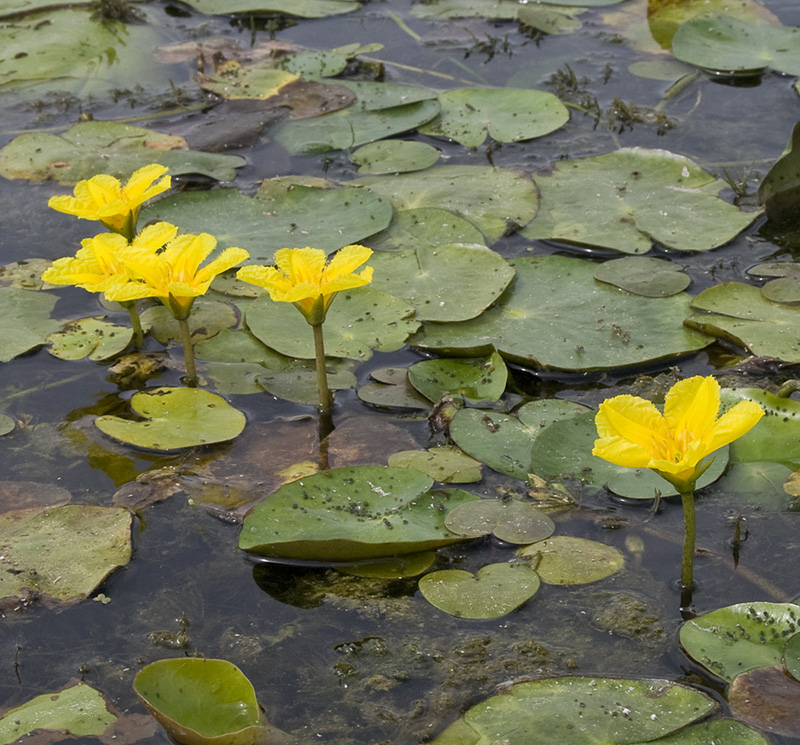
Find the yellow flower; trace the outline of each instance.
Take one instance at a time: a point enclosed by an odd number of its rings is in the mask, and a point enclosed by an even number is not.
[[[177,228],[169,223],[159,222],[145,228],[126,249],[117,253],[117,258],[124,267],[131,281],[116,285],[105,291],[107,299],[123,302],[146,297],[155,297],[169,307],[176,319],[183,320],[187,319],[195,298],[205,294],[214,278],[249,257],[249,252],[239,248],[227,248],[215,259],[201,268],[202,263],[216,248],[216,238],[206,233],[198,235],[187,234],[176,236]]]
[[[156,163],[135,170],[125,185],[111,175],[101,174],[77,183],[74,188],[73,196],[53,196],[48,203],[52,209],[85,219],[98,220],[110,230],[124,235],[130,240],[133,236],[141,204],[171,187],[171,178],[163,175],[169,169]]]
[[[372,281],[373,268],[367,266],[361,273],[354,273],[356,269],[369,259],[372,253],[370,249],[360,245],[348,245],[339,250],[326,265],[325,251],[308,247],[278,250],[275,254],[276,267],[248,266],[239,270],[237,277],[250,283],[266,288],[274,301],[291,302],[302,312],[309,324],[313,326],[321,325],[337,292],[366,285]]]
[[[719,383],[712,377],[696,376],[676,383],[666,395],[663,415],[651,402],[632,395],[621,395],[607,400],[600,405],[596,418],[598,435],[592,453],[612,463],[633,468],[647,467],[654,470],[676,486],[694,488],[694,482],[705,469],[700,463],[705,457],[742,436],[752,428],[765,413],[757,403],[750,401],[739,402],[719,418],[720,394]]]
[[[57,285],[74,285],[91,292],[103,292],[112,285],[128,282],[128,273],[117,257],[119,252],[127,248],[128,242],[123,236],[113,233],[105,233],[93,238],[83,239],[82,246],[74,256],[57,259],[42,275],[43,281]]]

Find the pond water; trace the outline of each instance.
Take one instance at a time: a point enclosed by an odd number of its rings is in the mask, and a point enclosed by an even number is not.
[[[271,722],[304,742],[409,744],[432,739],[470,707],[515,679],[574,674],[603,677],[659,677],[689,684],[711,695],[726,710],[725,685],[679,651],[677,632],[683,622],[678,584],[684,518],[679,500],[630,500],[568,480],[569,504],[546,503],[559,535],[579,536],[617,547],[626,557],[624,569],[594,584],[544,587],[522,607],[496,620],[464,620],[441,612],[420,595],[417,578],[386,580],[357,578],[326,567],[257,562],[238,549],[238,512],[206,503],[212,489],[268,491],[282,468],[314,458],[315,408],[266,394],[225,393],[225,399],[248,416],[245,432],[233,442],[170,455],[138,450],[102,437],[92,423],[97,414],[124,414],[138,385],[180,385],[183,361],[179,345],[170,345],[168,361],[146,382],[109,371],[110,362],[57,360],[44,347],[1,364],[0,411],[15,420],[16,429],[0,438],[0,480],[62,487],[75,503],[110,505],[118,490],[147,472],[176,487],[172,496],[136,512],[132,561],[111,575],[91,598],[65,609],[10,604],[0,621],[0,710],[81,679],[96,688],[123,713],[144,713],[131,687],[135,672],[156,659],[188,655],[223,658],[237,664],[250,678]],[[272,138],[277,122],[255,132],[239,132],[237,112],[215,119],[214,98],[196,85],[197,57],[151,62],[153,48],[221,37],[248,50],[273,40],[314,50],[354,43],[383,45],[347,70],[355,76],[439,90],[479,87],[535,88],[556,94],[571,106],[569,123],[541,138],[472,147],[413,130],[400,136],[437,147],[441,165],[491,166],[537,173],[567,160],[595,156],[630,147],[670,150],[735,184],[742,209],[756,210],[756,187],[785,147],[800,111],[794,78],[774,72],[736,80],[702,74],[671,92],[676,79],[638,77],[628,67],[636,62],[670,59],[641,49],[636,40],[646,27],[647,3],[634,0],[585,10],[580,30],[564,35],[540,35],[516,21],[478,17],[447,19],[421,18],[410,1],[373,1],[346,15],[291,20],[271,14],[207,15],[176,2],[137,2],[135,31],[148,39],[139,62],[117,49],[126,70],[106,68],[111,81],[65,79],[64,89],[0,85],[0,148],[26,132],[61,132],[89,113],[96,121],[117,120],[192,139],[206,120],[226,153],[244,158],[231,185],[251,197],[263,178],[306,175],[344,183],[360,177],[346,150],[293,154]],[[698,547],[694,612],[703,613],[738,602],[796,600],[800,510],[782,486],[794,463],[780,462],[711,484],[697,499]],[[595,407],[608,396],[630,392],[657,400],[678,377],[715,374],[729,387],[754,386],[775,392],[795,371],[777,365],[732,369],[746,355],[738,346],[720,340],[697,352],[599,372],[512,364],[507,394],[493,409],[510,409],[527,400],[557,397]],[[99,226],[48,209],[48,197],[69,191],[55,182],[0,178],[0,263],[68,256]],[[371,406],[350,389],[337,392],[330,465],[385,464],[391,454],[444,441],[442,432],[432,435],[427,411]],[[713,251],[693,252],[655,248],[648,254],[673,262],[691,278],[690,295],[725,282],[759,283],[745,271],[759,262],[795,259],[798,235],[761,217]],[[508,231],[491,245],[505,259],[566,255],[597,263],[623,255],[603,248],[569,246]],[[514,548],[489,536],[439,550],[434,568],[469,570],[511,560]],[[406,367],[433,356],[408,344],[357,363],[353,370],[360,388],[382,367]],[[54,318],[65,320],[104,313],[95,296],[74,288],[57,288]],[[484,466],[482,480],[463,487],[483,497],[527,494],[527,483]],[[764,0],[761,6],[784,25],[800,25],[800,8],[794,0]],[[168,742],[165,732],[133,732],[130,742]],[[176,179],[189,190],[210,188],[213,180],[186,176]],[[148,338],[145,349],[163,363],[163,344]],[[578,309],[586,299],[575,290],[569,301]],[[770,734],[774,743],[797,741]]]

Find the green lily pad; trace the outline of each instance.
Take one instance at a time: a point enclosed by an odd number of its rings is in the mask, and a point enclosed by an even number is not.
[[[282,13],[307,18],[319,18],[352,12],[360,7],[360,3],[350,0],[186,0],[186,4],[207,15],[218,15],[236,13]]]
[[[285,369],[271,372],[262,371],[254,378],[264,390],[278,398],[302,404],[315,405],[319,403],[319,395],[316,374],[316,366],[314,362],[296,360]],[[357,380],[351,369],[351,364],[341,360],[328,360],[326,366],[328,387],[331,391],[351,389],[357,387]]]
[[[788,75],[800,75],[800,28],[777,25],[752,20],[744,21],[723,13],[709,13],[680,24],[672,39],[672,53],[680,60],[717,73],[735,73],[758,74],[768,67]]]
[[[361,577],[391,579],[397,579],[418,576],[429,569],[436,559],[436,554],[432,550],[399,557],[388,557],[376,561],[362,562],[356,564],[336,565],[336,570],[349,575]]]
[[[369,238],[370,247],[376,251],[393,251],[423,248],[434,248],[451,243],[473,245],[484,243],[483,233],[472,223],[450,211],[436,208],[420,208],[397,211],[388,227],[381,232]]]
[[[138,447],[157,450],[175,450],[227,441],[236,437],[243,431],[246,422],[244,414],[231,406],[221,397],[199,388],[170,388],[164,387],[136,393],[131,400],[131,409],[143,420],[131,420],[109,415],[98,417],[95,421],[96,426],[107,435],[113,438]]]
[[[475,409],[463,409],[457,412],[450,424],[450,435],[454,442],[464,451],[496,470],[524,481],[535,471],[535,465],[531,459],[531,449],[536,438],[549,424],[564,418],[572,418],[575,414],[586,411],[586,407],[572,402],[555,399],[544,399],[525,404],[513,415]]]
[[[766,414],[752,429],[730,444],[731,459],[735,462],[770,462],[789,463],[800,460],[800,402],[790,398],[779,397],[761,389],[752,388],[722,389],[721,394],[722,405],[724,409],[730,408],[740,401],[751,400],[759,404],[764,410]]]
[[[237,246],[250,252],[250,258],[243,263],[272,263],[275,250],[284,247],[312,246],[330,253],[345,245],[357,243],[386,227],[392,219],[391,204],[370,191],[347,188],[318,188],[295,184],[290,180],[265,181],[255,198],[250,198],[233,189],[198,192],[184,192],[159,201],[143,210],[141,221],[164,220],[181,226],[183,231],[195,233],[208,232],[216,237],[220,248]]]
[[[195,344],[194,349],[197,358],[201,360],[230,363],[253,363],[270,370],[281,370],[288,367],[290,360],[268,348],[251,335],[241,330],[234,330],[226,328],[221,330],[211,338],[205,339]]]
[[[383,368],[370,373],[372,380],[366,384],[358,388],[358,396],[364,402],[381,407],[429,410],[431,405],[428,399],[418,393],[409,382],[406,368]]]
[[[800,632],[789,638],[784,649],[784,656],[783,660],[786,670],[798,681],[800,681]]]
[[[747,270],[748,275],[760,277],[776,277],[762,286],[761,293],[768,301],[791,304],[800,304],[800,264],[795,262],[784,262],[780,261],[759,264]]]
[[[145,707],[176,741],[188,745],[255,745],[263,740],[265,729],[256,695],[251,683],[236,665],[220,659],[178,658],[158,660],[142,668],[135,677],[133,687]]]
[[[239,318],[236,308],[232,304],[204,297],[200,297],[193,303],[189,324],[193,341],[197,342],[210,338],[224,330],[229,329],[237,325]],[[145,329],[149,329],[150,334],[162,344],[166,344],[172,340],[181,340],[181,335],[179,323],[168,308],[162,304],[156,304],[145,309],[140,315],[140,319]]]
[[[461,395],[471,402],[488,401],[497,401],[504,393],[508,376],[508,370],[501,356],[496,352],[486,359],[469,360],[457,359],[440,359],[426,360],[415,364],[408,371],[409,382],[421,393],[434,403],[444,395]]]
[[[498,563],[485,566],[474,575],[464,570],[444,570],[433,572],[422,577],[419,583],[420,591],[427,601],[439,609],[455,617],[469,619],[495,619],[506,615],[534,596],[541,583],[535,571],[526,565],[504,564]]]
[[[198,81],[201,87],[226,99],[248,99],[265,100],[278,95],[283,87],[300,79],[298,74],[269,66],[243,66],[236,63],[229,63],[213,75],[201,75]]]
[[[595,279],[608,283],[632,293],[648,297],[666,297],[680,293],[688,287],[691,281],[689,277],[681,271],[681,267],[669,261],[647,257],[636,256],[606,261],[598,266],[594,275]]]
[[[579,478],[585,483],[603,486],[617,495],[632,499],[652,499],[658,496],[674,496],[678,493],[668,482],[649,469],[633,469],[613,464],[591,454],[594,443],[598,436],[595,424],[595,412],[589,411],[553,423],[545,428],[534,441],[531,456],[534,471],[545,480],[556,480],[566,477]],[[713,453],[713,462],[697,481],[697,489],[702,488],[720,478],[727,466],[729,458],[729,445]]]
[[[472,458],[456,448],[448,446],[437,446],[424,451],[416,450],[396,452],[388,460],[388,466],[414,469],[424,473],[440,483],[470,483],[480,481],[482,476],[482,466],[480,462]],[[451,525],[446,526],[453,532],[460,532],[452,530]]]
[[[366,360],[370,358],[372,350],[393,351],[401,348],[410,334],[416,330],[418,323],[409,319],[413,312],[403,301],[366,287],[339,293],[327,314],[324,330],[325,351],[327,356]],[[253,301],[246,313],[246,323],[253,335],[269,347],[287,356],[302,359],[315,359],[313,332],[301,313],[290,303],[272,301],[268,296]]]
[[[404,300],[416,308],[416,319],[442,322],[461,321],[476,317],[497,300],[512,280],[515,272],[502,257],[481,243],[477,245],[447,244],[431,247],[420,247],[415,250],[374,254],[370,261],[375,270],[372,287]]]
[[[439,113],[439,103],[433,100],[422,101],[375,111],[365,109],[357,104],[349,108],[309,119],[284,122],[272,130],[272,137],[292,155],[319,153],[335,150],[345,150],[417,128],[434,118]]]
[[[479,537],[491,533],[499,539],[510,543],[519,544],[532,543],[549,537],[555,531],[555,525],[551,518],[532,503],[513,499],[508,500],[496,499],[483,499],[464,504],[451,511],[445,521],[445,525],[451,532],[468,537]]]
[[[23,290],[11,287],[0,287],[0,362],[5,362],[45,344],[48,336],[59,328],[59,322],[49,318],[56,301],[54,295]]]
[[[624,565],[624,556],[620,551],[611,546],[579,537],[565,536],[557,536],[536,542],[517,551],[520,557],[530,557],[533,561],[533,567],[545,583],[556,585],[571,585],[592,583],[605,578],[619,570]]]
[[[98,691],[86,684],[78,682],[54,693],[41,694],[20,706],[9,710],[0,720],[0,745],[8,745],[17,741],[37,730],[66,732],[75,737],[99,736],[112,724],[116,721],[117,717],[108,710],[106,702]]]
[[[707,334],[719,337],[738,345],[754,355],[772,357],[791,362],[800,362],[800,339],[795,331],[800,321],[800,308],[782,303],[773,303],[766,299],[759,288],[735,281],[708,288],[695,297],[691,304],[692,309],[699,311],[686,320],[686,324]]]
[[[582,22],[576,17],[585,12],[586,8],[573,5],[559,6],[551,2],[520,6],[517,17],[524,24],[545,33],[553,35],[561,35],[571,33],[581,28]]]
[[[411,11],[413,16],[420,18],[440,19],[467,18],[473,17],[512,20],[516,18],[519,4],[516,0],[437,0],[433,2],[419,2],[414,4]]]
[[[758,203],[763,206],[769,218],[777,221],[793,219],[796,215],[798,203],[800,199],[800,121],[794,125],[789,143],[782,154],[763,178],[758,188]]]
[[[688,621],[680,628],[679,641],[686,653],[713,674],[729,682],[747,671],[781,664],[786,641],[800,630],[800,606],[790,603],[749,602],[737,604],[716,610]]]
[[[77,124],[60,135],[43,132],[27,133],[16,137],[0,151],[0,175],[10,179],[18,178],[39,181],[51,179],[63,184],[73,184],[102,172],[125,180],[138,168],[157,162],[168,167],[172,176],[187,174],[201,174],[220,181],[232,181],[235,177],[235,169],[247,163],[239,156],[190,151],[184,138],[128,125],[111,122],[90,121]]]
[[[760,734],[739,721],[727,719],[716,719],[698,723],[672,734],[651,742],[655,745],[722,745],[769,745],[768,741]]]
[[[734,679],[727,694],[732,714],[743,721],[766,731],[791,738],[800,737],[800,684],[788,676],[781,665],[755,669],[741,674]]]
[[[412,172],[424,169],[434,165],[438,161],[440,154],[438,150],[432,146],[421,142],[397,140],[388,140],[367,144],[350,154],[350,161],[359,166],[358,173],[363,174],[383,174]]]
[[[384,82],[342,80],[336,81],[351,91],[357,97],[357,109],[364,111],[379,111],[427,101],[436,101],[439,93],[430,89],[407,85]]]
[[[86,505],[66,505],[44,510],[35,508],[0,514],[0,541],[5,569],[0,575],[0,599],[22,597],[31,591],[48,605],[71,604],[84,599],[117,568],[129,563],[131,551],[131,512],[121,508]]]
[[[78,360],[86,357],[94,361],[106,360],[123,352],[133,338],[132,328],[111,323],[100,317],[92,317],[69,322],[64,325],[61,330],[49,335],[47,339],[50,345],[48,352],[59,358],[69,360]]]
[[[425,323],[422,332],[412,340],[415,346],[442,354],[487,354],[493,346],[507,359],[524,364],[564,370],[589,370],[620,369],[675,357],[701,349],[711,344],[711,338],[685,327],[683,323],[689,311],[689,297],[684,293],[663,298],[648,298],[624,292],[594,279],[596,265],[580,259],[553,255],[513,259],[510,263],[517,273],[514,283],[495,305],[476,319],[451,324]]]
[[[694,689],[661,679],[618,679],[567,676],[519,683],[507,687],[498,694],[471,708],[457,721],[431,742],[435,745],[485,745],[500,741],[508,745],[543,745],[548,742],[563,745],[587,745],[592,742],[613,745],[649,742],[673,733],[706,716],[718,707],[710,697]]]
[[[0,414],[0,436],[7,434],[13,431],[16,427],[16,423],[14,419],[4,414]]]
[[[374,466],[362,466],[332,469],[286,484],[255,506],[245,518],[239,542],[240,548],[260,555],[326,561],[347,561],[420,552],[464,540],[446,530],[444,520],[447,512],[462,503],[478,498],[463,491],[428,492],[434,480],[420,472],[411,469]]]
[[[377,43],[362,45],[356,42],[327,50],[300,51],[294,54],[287,54],[279,58],[278,64],[282,69],[287,70],[300,76],[306,80],[318,80],[319,78],[335,76],[344,71],[348,63],[359,56],[376,52],[382,50],[384,45]]]
[[[368,176],[348,183],[365,187],[391,202],[397,212],[424,207],[448,210],[468,220],[481,230],[489,243],[494,243],[513,226],[525,225],[536,215],[538,200],[537,190],[527,174],[521,171],[480,166],[455,165],[451,166],[437,166],[423,172],[388,176]]]
[[[488,135],[497,142],[513,142],[541,137],[562,127],[569,119],[569,111],[554,94],[535,90],[479,88],[454,90],[443,93],[439,96],[441,111],[438,118],[421,128],[423,134],[446,137],[468,147],[479,147]]]
[[[541,193],[540,211],[533,222],[521,231],[526,238],[555,240],[606,248],[630,254],[647,253],[654,242],[664,247],[682,251],[707,251],[728,242],[753,222],[758,213],[745,213],[716,196],[729,186],[705,171],[692,160],[664,150],[650,150],[642,148],[624,148],[614,152],[590,158],[560,161],[546,174],[538,174],[536,180]]]

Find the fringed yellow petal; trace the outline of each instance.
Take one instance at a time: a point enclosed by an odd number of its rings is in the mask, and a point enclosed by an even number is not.
[[[656,407],[649,401],[632,395],[621,395],[604,401],[600,406],[596,418],[596,424],[600,437],[621,437],[645,449],[655,455],[657,443],[668,436],[668,431],[663,417]]]
[[[680,381],[673,386],[665,397],[664,417],[670,430],[677,438],[700,439],[713,428],[719,410],[720,400],[720,388],[716,379],[710,376],[696,376]]]
[[[752,401],[741,401],[724,414],[717,420],[711,433],[706,441],[708,452],[712,452],[732,442],[748,432],[764,415],[764,411],[760,405]]]
[[[361,245],[354,244],[346,246],[337,251],[323,271],[322,283],[326,284],[344,275],[350,274],[367,261],[372,255],[372,250]]]
[[[653,458],[650,451],[640,446],[630,442],[621,437],[603,437],[595,441],[592,454],[617,465],[635,468],[648,467]]]

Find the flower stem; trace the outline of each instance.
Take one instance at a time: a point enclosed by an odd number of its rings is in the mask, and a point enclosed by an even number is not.
[[[140,318],[135,301],[127,301],[122,303],[123,307],[127,310],[134,335],[134,342],[137,349],[142,350],[144,343],[144,336]]]
[[[177,319],[179,325],[187,375],[185,379],[186,385],[190,387],[196,387],[197,383],[197,378],[191,333],[187,319]]]
[[[320,440],[324,439],[333,430],[332,417],[333,398],[328,387],[322,325],[312,325],[314,336],[315,354],[318,395],[320,403]]]
[[[681,574],[681,583],[683,591],[691,597],[691,592],[693,585],[693,563],[695,551],[695,542],[696,528],[694,498],[693,490],[680,491],[684,515],[684,541]]]

